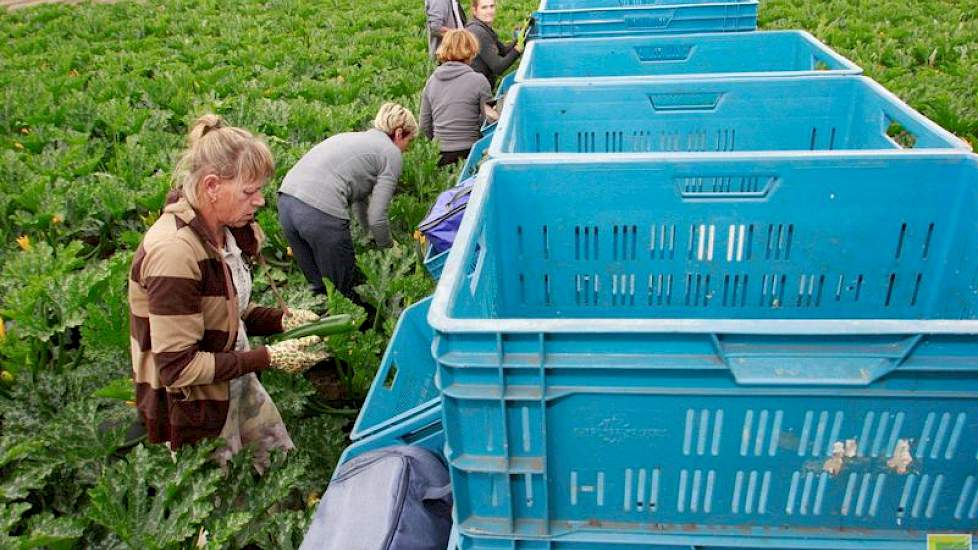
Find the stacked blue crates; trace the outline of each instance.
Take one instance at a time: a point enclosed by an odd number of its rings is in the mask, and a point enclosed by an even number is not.
[[[750,31],[756,28],[758,4],[757,0],[633,0],[542,0],[538,11],[533,13],[534,25],[531,36],[542,39],[595,36],[606,36],[695,33],[721,31]]]
[[[617,38],[598,38],[591,41],[588,52],[567,52],[548,57],[542,64],[549,65],[551,58],[568,59],[600,64],[620,77],[651,74],[727,73],[745,71],[754,74],[800,73],[805,71],[856,72],[860,70],[809,35],[802,33],[752,33],[756,27],[757,5],[756,0],[737,0],[726,2],[703,0],[649,0],[635,1],[609,0],[543,0],[534,15],[534,29],[518,73],[511,73],[502,79],[497,94],[501,100],[514,81],[536,77],[520,74],[529,67],[538,65],[535,57],[546,57],[553,50],[544,46],[552,43],[558,47],[578,43],[577,39],[567,40],[566,37],[622,37],[626,42],[616,42]],[[495,124],[487,124],[483,129],[484,140],[475,144],[463,169],[462,179],[475,172],[495,128]],[[436,281],[440,275],[447,253],[434,254],[429,250],[423,263]],[[632,46],[640,54],[635,68],[615,49]],[[681,60],[663,52],[683,47],[697,54],[690,59]],[[575,77],[590,76],[587,71],[577,72],[570,66],[565,76]],[[754,34],[742,43],[732,42],[729,37]],[[649,61],[667,62],[650,68]],[[535,54],[535,44],[540,44],[541,54]],[[795,53],[789,57],[784,51],[789,48]],[[677,33],[705,33],[683,36]]]
[[[807,33],[799,31],[712,33],[708,34],[536,40],[530,42],[518,70],[504,78],[500,87],[500,93],[507,92],[512,82],[547,82],[555,86],[577,82],[586,76],[588,85],[618,82],[652,81],[663,78],[704,80],[737,77],[785,78],[803,76],[836,76],[862,73],[859,68]],[[487,151],[497,125],[486,127],[487,134],[475,144],[463,168],[461,179],[475,174],[479,163]],[[439,278],[448,252],[436,254],[429,252],[424,259],[425,266],[435,279]],[[514,108],[519,108],[514,97],[505,102]],[[626,111],[619,116],[629,116]]]
[[[504,82],[505,103],[459,235],[446,263],[429,312],[442,401],[445,454],[452,475],[458,548],[467,550],[765,548],[899,550],[924,547],[927,532],[975,534],[978,523],[978,255],[964,253],[978,246],[978,159],[968,145],[920,115],[807,33],[790,31],[692,35],[549,38],[564,29],[587,29],[580,20],[536,34],[517,73]]]
[[[544,0],[519,70],[502,81],[503,116],[474,147],[460,178],[479,176],[454,249],[424,261],[439,283],[434,297],[404,312],[344,458],[387,444],[417,444],[444,453],[452,477],[456,526],[450,549],[584,550],[611,548],[704,549],[760,548],[906,550],[923,547],[928,532],[978,534],[978,255],[964,253],[978,246],[978,159],[964,143],[909,107],[811,35],[797,31],[755,32],[756,2]],[[411,374],[391,384],[389,363]]]
[[[978,463],[978,304],[975,299],[978,254],[954,254],[978,246],[978,158],[945,150],[888,156],[846,151],[811,156],[767,153],[736,155],[653,155],[493,160],[487,167],[435,295],[429,318],[434,328],[446,442],[460,531],[475,549],[533,539],[569,548],[595,548],[597,543],[726,547],[910,549],[922,546],[925,532],[972,532],[978,524],[975,483]]]

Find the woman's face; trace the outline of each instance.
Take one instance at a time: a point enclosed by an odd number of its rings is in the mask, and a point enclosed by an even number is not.
[[[474,12],[476,18],[486,23],[491,25],[494,20],[496,7],[494,0],[478,0]]]
[[[265,202],[262,192],[265,181],[243,181],[239,179],[231,180],[224,179],[216,186],[216,196],[214,204],[218,222],[229,227],[242,227],[254,221],[257,210],[263,206]]]

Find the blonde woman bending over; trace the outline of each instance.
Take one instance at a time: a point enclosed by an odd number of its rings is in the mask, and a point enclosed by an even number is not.
[[[393,245],[388,218],[388,211],[402,168],[402,155],[418,132],[417,121],[410,111],[395,103],[386,103],[380,107],[370,130],[337,134],[316,145],[301,158],[286,175],[279,189],[278,209],[279,219],[297,262],[315,293],[325,293],[323,278],[328,278],[338,290],[355,302],[365,305],[353,289],[362,281],[362,275],[356,266],[355,252],[350,231],[351,212],[363,229],[368,230],[377,247],[385,248]]]

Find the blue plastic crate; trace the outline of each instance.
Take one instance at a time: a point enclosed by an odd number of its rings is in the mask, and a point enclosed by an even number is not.
[[[440,277],[447,259],[448,254],[448,250],[437,253],[430,247],[428,247],[423,262],[426,269],[432,278],[437,281]]]
[[[761,546],[765,547],[920,549],[927,532],[975,532],[978,518],[978,156],[945,150],[878,157],[825,153],[805,159],[788,154],[546,156],[492,161],[485,165],[431,306],[446,442],[460,531],[465,535],[697,545]]]
[[[478,172],[479,166],[487,154],[492,140],[493,132],[491,132],[474,143],[459,175],[458,183],[474,175]]]
[[[538,10],[533,15],[535,23],[531,33],[532,38],[551,38],[648,34],[668,34],[725,31],[750,31],[756,29],[758,2],[754,0],[733,0],[722,2],[709,0],[542,0]]]
[[[498,99],[503,97],[509,89],[516,81],[518,72],[514,71],[504,76],[500,81],[495,97]],[[529,52],[529,46],[527,46],[526,52]],[[524,58],[525,60],[525,53]]]
[[[638,36],[603,38],[561,39],[534,41],[528,44],[515,77],[502,82],[500,90],[517,82],[578,78],[587,78],[591,83],[606,79],[665,78],[687,77],[692,78],[807,76],[860,74],[863,70],[806,32],[789,30],[785,31],[769,31],[660,36]]]
[[[772,538],[762,541],[753,540],[735,536],[725,537],[714,537],[709,544],[690,545],[684,541],[685,537],[664,535],[655,537],[654,542],[650,542],[648,537],[640,539],[627,536],[614,537],[610,540],[602,540],[598,537],[561,537],[554,540],[543,540],[528,538],[497,538],[460,535],[453,531],[456,538],[454,545],[449,545],[449,550],[646,550],[740,550],[753,549],[776,550],[820,550],[827,547],[842,550],[894,550],[888,542],[872,541],[842,541],[840,546],[833,545],[831,540],[819,539],[804,540],[783,538]],[[918,542],[909,547],[920,549],[927,548],[924,542]]]
[[[444,457],[444,435],[442,425],[442,410],[440,405],[436,402],[424,409],[418,411],[415,415],[385,429],[365,437],[353,443],[345,449],[340,458],[338,466],[343,464],[361,454],[388,446],[401,445],[410,445],[421,446]]]
[[[427,321],[431,297],[419,301],[404,310],[396,326],[381,363],[350,436],[352,440],[358,440],[398,424],[415,415],[438,404],[439,395],[434,383],[435,365],[431,352],[433,332]]]
[[[650,81],[635,83],[560,83],[530,82],[512,86],[490,148],[490,157],[513,153],[710,152],[785,150],[804,152],[827,150],[891,151],[906,148],[957,148],[970,150],[970,146],[909,107],[877,83],[863,76],[826,77],[747,78]]]

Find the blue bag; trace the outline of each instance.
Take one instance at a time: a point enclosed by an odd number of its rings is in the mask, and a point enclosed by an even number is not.
[[[441,193],[418,228],[428,241],[435,254],[443,252],[451,247],[456,235],[462,219],[475,182],[475,176],[463,180],[455,187]]]

